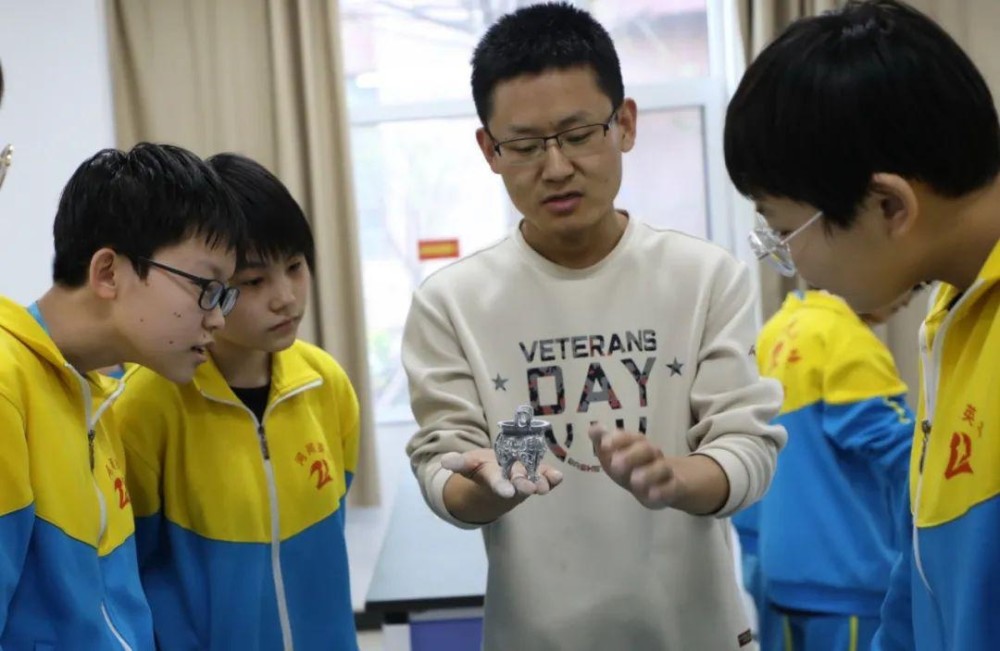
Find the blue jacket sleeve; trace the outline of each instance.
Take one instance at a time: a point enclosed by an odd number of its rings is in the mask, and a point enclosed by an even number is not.
[[[825,405],[823,417],[824,431],[840,449],[855,451],[870,461],[878,473],[894,487],[905,486],[907,481],[914,426],[914,418],[902,395],[873,398],[843,405]],[[899,505],[898,498],[894,504]]]
[[[879,476],[885,478],[894,493],[894,506],[899,507],[898,487],[906,485],[915,422],[913,414],[905,402],[906,387],[900,378],[890,352],[867,329],[857,336],[839,338],[831,342],[829,362],[823,369],[823,393],[825,400],[823,416],[823,430],[836,447],[857,453],[870,462]]]
[[[28,451],[24,422],[20,413],[4,396],[0,394],[0,633],[6,628],[8,610],[19,582],[26,557],[34,521],[33,493],[30,486]]]
[[[915,647],[913,628],[911,585],[913,570],[912,521],[910,513],[909,495],[907,491],[897,515],[898,534],[903,543],[901,552],[892,569],[889,588],[881,610],[881,624],[872,643],[871,651],[912,651]]]

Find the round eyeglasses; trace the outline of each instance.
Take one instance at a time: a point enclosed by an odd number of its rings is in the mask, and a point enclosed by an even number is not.
[[[765,219],[760,213],[756,214],[754,227],[748,235],[748,239],[751,249],[758,260],[766,260],[782,275],[788,277],[795,276],[796,268],[788,245],[791,240],[815,222],[823,215],[823,211],[818,211],[803,224],[785,237],[778,235],[767,223]]]

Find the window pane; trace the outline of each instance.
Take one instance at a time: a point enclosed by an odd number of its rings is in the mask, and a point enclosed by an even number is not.
[[[510,228],[511,210],[501,181],[490,171],[479,150],[474,137],[477,120],[465,119],[404,121],[352,128],[355,188],[361,236],[362,271],[375,409],[379,421],[410,420],[405,378],[399,361],[402,331],[412,292],[426,276],[452,260],[419,261],[417,245],[420,239],[458,239],[463,256],[500,239]]]
[[[501,15],[533,3],[522,0],[341,0],[344,50],[349,104],[354,108],[449,100],[470,100],[470,60],[474,46],[487,27]],[[705,0],[578,0],[572,4],[590,10],[609,31],[619,52],[626,89],[634,85],[707,75],[708,69],[707,27]]]
[[[626,92],[632,86],[651,83],[661,83],[676,78],[702,77],[709,74],[706,0],[594,0],[588,3],[576,2],[577,6],[587,6],[594,16],[610,33],[619,56]]]
[[[706,188],[702,113],[700,109],[690,109],[644,112],[639,106],[636,146],[624,158],[623,186],[615,205],[629,211],[641,221],[658,227],[675,229],[701,237],[707,237]]]

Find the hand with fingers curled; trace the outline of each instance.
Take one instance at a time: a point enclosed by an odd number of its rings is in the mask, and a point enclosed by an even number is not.
[[[666,455],[643,434],[618,430],[610,431],[601,424],[593,424],[588,432],[603,469],[610,478],[630,493],[644,506],[651,509],[661,509],[675,506],[681,497],[684,489],[677,471],[681,458]]]

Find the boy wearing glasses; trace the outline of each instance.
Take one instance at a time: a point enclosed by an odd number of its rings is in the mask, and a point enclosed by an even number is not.
[[[0,297],[0,647],[8,651],[55,648],[108,649],[153,649],[152,622],[136,565],[133,516],[120,440],[111,434],[108,409],[125,388],[95,370],[128,361],[145,365],[177,382],[190,380],[237,295],[224,284],[235,267],[234,247],[242,238],[242,215],[215,173],[193,154],[177,147],[140,144],[130,151],[104,150],[81,164],[65,187],[54,221],[53,287],[28,309]]]
[[[485,649],[728,649],[752,644],[733,565],[726,517],[759,499],[769,484],[785,431],[769,423],[781,402],[778,384],[758,377],[751,350],[754,342],[753,297],[747,268],[716,246],[682,234],[652,229],[613,205],[621,183],[622,155],[635,144],[637,109],[634,100],[625,97],[618,58],[609,35],[590,15],[563,2],[530,6],[499,19],[480,41],[473,58],[472,91],[482,124],[476,137],[488,165],[503,181],[523,220],[510,237],[431,276],[415,293],[404,334],[403,361],[409,376],[413,411],[420,428],[407,448],[428,505],[442,518],[462,528],[483,527],[489,563],[485,618]],[[548,462],[534,483],[520,466],[505,480],[490,445],[499,420],[508,420],[523,403],[550,424]]]
[[[795,23],[762,52],[748,70],[728,110],[725,139],[727,165],[737,188],[757,201],[768,224],[770,241],[800,230],[793,241],[772,246],[812,284],[844,297],[854,310],[867,312],[887,304],[920,281],[941,281],[921,331],[921,394],[909,476],[912,545],[906,544],[882,612],[883,627],[874,648],[964,651],[996,648],[1000,624],[992,607],[1000,584],[1000,558],[991,544],[1000,534],[1000,378],[996,361],[1000,356],[1000,130],[993,98],[981,74],[960,47],[934,22],[900,1],[849,2],[842,10]],[[814,225],[799,230],[816,211],[823,212]]]
[[[232,283],[241,290],[240,301],[216,336],[208,362],[200,367],[191,383],[177,385],[145,368],[133,368],[126,377],[130,390],[114,407],[122,425],[129,486],[134,503],[140,572],[153,616],[157,641],[162,651],[186,650],[357,649],[345,540],[345,499],[358,460],[359,414],[357,398],[343,369],[324,351],[295,338],[308,298],[315,251],[310,227],[300,207],[279,180],[259,164],[239,155],[221,154],[208,161],[237,198],[247,222],[246,254],[239,259]]]

